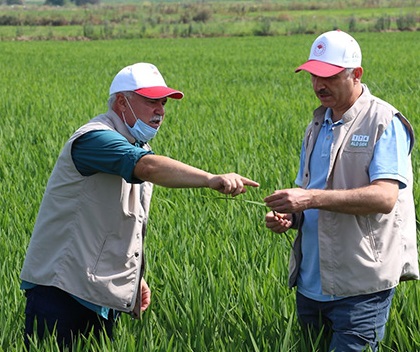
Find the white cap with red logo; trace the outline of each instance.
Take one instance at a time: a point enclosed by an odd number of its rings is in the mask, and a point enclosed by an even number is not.
[[[329,77],[339,73],[346,68],[351,68],[360,67],[361,65],[362,56],[360,47],[355,39],[345,32],[338,30],[334,30],[325,33],[321,35],[313,42],[308,61],[303,64],[294,71],[297,72],[304,70],[314,75],[322,77]]]

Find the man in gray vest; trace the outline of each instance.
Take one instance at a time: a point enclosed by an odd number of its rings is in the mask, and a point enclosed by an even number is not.
[[[302,146],[299,172],[296,179],[297,188],[278,190],[265,198],[266,205],[274,211],[266,215],[266,226],[279,234],[290,228],[298,229],[290,260],[289,286],[297,286],[297,314],[304,332],[315,339],[323,328],[328,351],[361,351],[369,345],[374,351],[383,337],[395,288],[401,281],[419,279],[415,211],[412,188],[413,178],[411,163],[411,153],[414,141],[413,129],[408,121],[396,108],[372,95],[362,82],[361,51],[355,39],[341,31],[330,31],[321,35],[313,42],[308,61],[297,68],[296,72],[303,70],[310,73],[313,89],[322,105],[314,111],[313,118],[306,131]]]
[[[111,339],[115,319],[121,312],[127,312],[137,319],[150,303],[150,290],[143,276],[144,265],[143,248],[153,184],[174,188],[207,187],[225,194],[236,196],[246,191],[245,186],[257,187],[258,183],[234,173],[215,175],[164,156],[154,155],[148,143],[156,134],[164,119],[167,98],[181,99],[184,93],[168,87],[158,69],[150,63],[138,63],[122,69],[115,77],[110,87],[109,110],[94,118],[75,132],[65,145],[57,161],[47,185],[21,273],[22,285],[27,298],[26,313],[25,345],[30,346],[29,336],[33,336],[37,320],[36,332],[42,339],[46,329],[51,333],[55,328],[59,344],[71,346],[74,336],[92,331],[97,337],[103,329]]]

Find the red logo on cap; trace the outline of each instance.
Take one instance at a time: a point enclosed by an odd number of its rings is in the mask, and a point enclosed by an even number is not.
[[[324,53],[326,49],[326,45],[322,42],[318,43],[314,48],[314,52],[312,53],[316,56],[320,56]]]

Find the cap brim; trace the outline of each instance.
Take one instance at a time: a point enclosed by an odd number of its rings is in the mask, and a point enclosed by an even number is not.
[[[134,91],[138,94],[145,97],[153,99],[159,99],[167,97],[175,99],[182,99],[184,95],[182,92],[173,89],[168,87],[162,86],[157,86],[155,87],[141,88]]]
[[[295,72],[299,72],[302,70],[306,71],[314,75],[321,77],[329,77],[337,74],[343,71],[346,68],[338,66],[315,60],[308,60],[307,62],[298,67],[295,71]]]

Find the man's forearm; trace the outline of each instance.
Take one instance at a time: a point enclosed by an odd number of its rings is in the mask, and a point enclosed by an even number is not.
[[[161,186],[173,188],[189,188],[208,187],[210,178],[214,175],[207,172],[170,158],[164,156],[154,155],[145,155],[138,161],[134,170],[135,177],[144,181],[148,181]]]
[[[309,207],[336,212],[358,215],[365,215],[377,213],[389,213],[394,207],[398,194],[398,183],[382,181],[365,187],[348,190],[318,190],[314,189],[308,191],[311,193]]]

